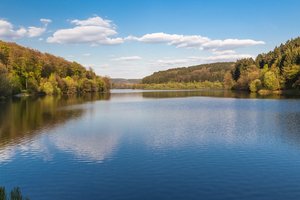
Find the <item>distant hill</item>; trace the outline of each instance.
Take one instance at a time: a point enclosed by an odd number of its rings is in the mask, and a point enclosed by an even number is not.
[[[111,80],[112,84],[113,85],[111,85],[113,89],[129,89],[134,88],[134,86],[141,83],[141,79],[132,79],[116,78],[112,78]]]
[[[14,43],[6,42],[0,40],[0,96],[8,96],[12,94],[16,94],[21,92],[32,93],[57,94],[62,93],[68,93],[66,94],[76,93],[97,92],[109,90],[110,84],[108,78],[97,76],[92,69],[87,69],[78,63],[74,62],[70,62],[62,58],[46,53],[42,53],[36,50],[20,46]]]
[[[141,79],[132,79],[116,78],[111,78],[111,82],[114,84],[136,84],[141,83]]]
[[[142,79],[142,83],[145,84],[161,83],[176,82],[201,82],[205,81],[216,82],[216,81],[223,82],[224,77],[225,73],[234,69],[234,63],[232,62],[220,62],[218,63],[204,64],[195,66],[187,67],[176,68],[170,69],[163,71],[156,72],[151,75],[146,77]]]

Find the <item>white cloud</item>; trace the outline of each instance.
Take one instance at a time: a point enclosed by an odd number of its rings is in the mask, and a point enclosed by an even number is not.
[[[156,61],[156,64],[160,66],[168,66],[179,65],[186,64],[192,61],[192,59],[190,58],[186,58],[188,59],[160,59]]]
[[[88,57],[92,55],[89,53],[84,53],[83,56]]]
[[[41,18],[40,20],[43,24],[47,25],[53,21],[50,19]]]
[[[141,37],[129,36],[124,40],[133,41],[137,41],[147,43],[165,43],[169,45],[175,46],[178,48],[196,48],[210,50],[214,51],[221,50],[230,50],[242,47],[246,47],[256,45],[265,44],[265,42],[248,39],[236,39],[214,40],[207,37],[205,37],[198,35],[184,35],[161,33],[155,33],[147,34]]]
[[[89,64],[82,64],[84,67],[89,68],[91,67],[92,68],[96,67],[97,65],[91,63]]]
[[[5,20],[1,19],[0,20],[0,38],[15,39],[17,39],[26,36],[27,31],[26,29],[22,27],[18,29],[14,29],[14,26],[9,22]]]
[[[160,59],[152,63],[152,65],[156,66],[165,67],[187,66],[189,66],[199,64],[217,62],[226,62],[235,61],[239,59],[253,57],[252,55],[246,54],[222,54],[220,55],[214,55],[205,57],[203,56],[194,56],[186,58],[180,59],[169,59],[171,58],[165,59]]]
[[[231,54],[235,54],[237,53],[233,50],[212,50],[212,53],[215,55],[226,55]]]
[[[135,61],[143,59],[139,56],[128,56],[126,57],[122,57],[110,59],[113,61]]]
[[[36,37],[40,36],[46,31],[46,27],[40,28],[42,27],[28,27],[27,33],[28,37]]]
[[[223,50],[230,49],[234,49],[242,47],[246,47],[251,46],[265,44],[265,42],[261,41],[257,41],[250,39],[227,39],[223,40],[212,40],[208,42],[203,44],[203,48],[208,49],[225,49]]]
[[[96,16],[96,17],[89,18],[85,20],[72,20],[71,23],[76,25],[79,26],[99,26],[103,27],[110,28],[114,26],[110,20],[105,20],[100,17]]]
[[[11,39],[19,39],[25,37],[38,37],[42,35],[46,30],[47,24],[51,22],[51,20],[47,19],[43,19],[39,20],[45,25],[42,27],[29,26],[28,28],[21,27],[16,29],[17,28],[14,28],[13,24],[6,20],[0,19],[0,38]]]
[[[67,43],[71,44],[72,43],[88,43],[92,45],[102,44],[103,45],[110,45],[119,44],[124,42],[122,38],[116,37],[113,38],[113,36],[117,35],[116,28],[110,20],[105,20],[100,17],[96,16],[96,17],[89,18],[85,20],[73,20],[70,22],[76,26],[68,29],[62,29],[58,30],[50,37],[48,37],[47,42],[52,43],[57,43],[62,44]]]
[[[110,65],[106,63],[107,64],[103,64],[99,66],[102,68],[109,68],[110,66]]]
[[[239,59],[246,58],[251,58],[252,56],[252,58],[255,56],[248,54],[226,54],[228,55],[224,54],[226,55],[214,55],[206,57],[198,58],[201,60],[209,62],[226,62],[226,61],[230,62],[231,61],[235,61]]]

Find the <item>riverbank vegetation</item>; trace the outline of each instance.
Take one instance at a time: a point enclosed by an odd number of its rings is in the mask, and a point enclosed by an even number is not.
[[[21,93],[26,94],[70,94],[96,92],[107,92],[110,88],[110,78],[97,76],[91,68],[87,69],[81,65],[75,62],[70,62],[60,57],[57,57],[47,53],[42,53],[38,51],[20,46],[14,43],[5,42],[0,40],[0,96],[4,97]]]
[[[218,81],[213,82],[207,81],[199,82],[193,81],[195,82],[173,82],[161,83],[155,84],[157,83],[145,84],[138,84],[132,85],[132,88],[135,89],[156,90],[169,90],[186,89],[190,90],[205,89],[223,89],[223,85],[222,83]]]

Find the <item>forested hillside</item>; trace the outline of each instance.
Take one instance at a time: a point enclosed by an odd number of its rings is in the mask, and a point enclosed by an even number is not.
[[[217,63],[197,65],[197,66],[177,68],[171,69],[165,71],[161,71],[153,73],[153,74],[142,79],[142,83],[146,84],[157,83],[180,82],[202,82],[206,81],[215,82],[220,81],[218,82],[223,82],[223,80],[225,73],[233,69],[235,63],[231,62],[223,62],[221,63]]]
[[[20,92],[29,93],[59,94],[61,93],[70,94],[77,93],[98,92],[109,91],[110,83],[109,78],[97,76],[92,69],[88,70],[81,65],[75,62],[70,62],[60,57],[57,57],[47,53],[42,53],[38,51],[20,46],[14,43],[5,42],[0,40],[0,96],[7,96],[20,93]]]
[[[113,89],[130,89],[134,87],[136,85],[141,83],[141,79],[131,79],[117,78],[113,78],[115,79],[111,79],[111,83],[112,83],[111,85]]]
[[[232,76],[228,76],[224,78],[224,83],[228,88],[248,90],[254,92],[262,90],[267,90],[272,91],[279,90],[300,89],[300,37],[296,38],[297,39],[290,40],[276,48],[268,53],[260,54],[257,56],[255,60],[251,58],[239,60],[236,62],[234,70],[232,72]]]

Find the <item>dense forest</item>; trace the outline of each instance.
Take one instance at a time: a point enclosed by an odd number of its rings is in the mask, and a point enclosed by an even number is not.
[[[238,90],[247,90],[252,92],[267,93],[274,91],[291,90],[295,90],[299,91],[300,87],[300,37],[288,41],[268,53],[259,54],[255,59],[251,58],[247,58],[239,60],[234,63],[216,63],[187,67],[171,69],[164,71],[155,72],[155,73],[142,79],[142,83],[141,86],[134,86],[137,87],[151,89],[167,89],[171,87],[173,89],[181,89],[186,88],[190,89],[209,86],[207,88],[220,88],[220,82],[222,88]]]
[[[271,51],[267,53],[261,54],[258,55],[255,60],[251,58],[238,60],[235,64],[234,70],[232,70],[231,74],[227,74],[224,78],[224,85],[228,88],[238,89],[243,90],[249,90],[253,92],[258,92],[283,90],[300,89],[300,36],[297,39],[290,40]]]
[[[221,63],[217,63],[197,65],[197,66],[177,68],[171,69],[165,71],[161,71],[153,73],[153,74],[142,79],[142,83],[145,84],[159,83],[178,82],[188,83],[189,82],[202,82],[206,81],[213,82],[218,82],[216,81],[222,82],[224,77],[225,73],[233,69],[234,67],[234,63],[228,62],[223,62]]]
[[[42,53],[38,51],[20,46],[14,43],[5,42],[0,40],[0,96],[8,96],[21,93],[39,94],[71,94],[78,93],[101,92],[109,91],[110,85],[110,78],[97,76],[91,68],[88,70],[81,65],[75,62],[70,62],[60,57],[57,57],[47,53]]]

